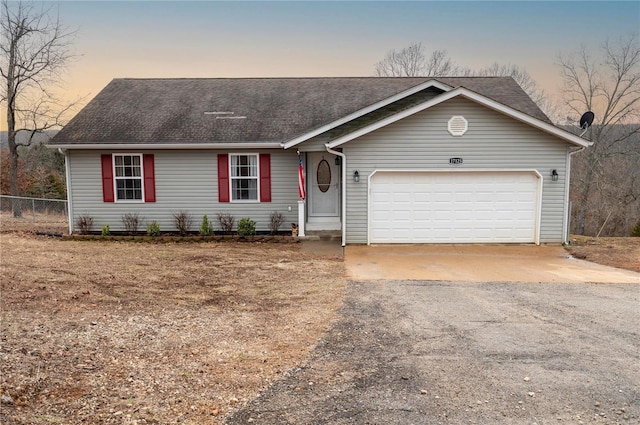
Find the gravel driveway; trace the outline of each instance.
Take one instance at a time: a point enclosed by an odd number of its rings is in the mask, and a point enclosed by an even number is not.
[[[456,424],[461,423],[552,424],[638,424],[640,419],[640,286],[630,284],[516,284],[398,281],[350,282],[347,300],[340,317],[306,363],[288,374],[245,408],[226,420],[228,424]]]

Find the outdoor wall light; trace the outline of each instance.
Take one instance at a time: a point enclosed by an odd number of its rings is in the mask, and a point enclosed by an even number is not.
[[[553,182],[558,181],[559,176],[556,169],[553,169],[551,173],[551,178]]]
[[[360,177],[359,172],[358,170],[355,170],[353,176],[354,182],[358,183],[360,181]]]
[[[335,165],[338,166],[341,164],[341,158],[338,156],[336,156],[335,159]]]

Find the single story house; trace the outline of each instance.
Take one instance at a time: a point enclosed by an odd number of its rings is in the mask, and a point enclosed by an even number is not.
[[[124,230],[121,218],[126,213],[137,213],[148,222],[155,220],[164,231],[175,230],[173,213],[187,211],[197,224],[205,213],[215,222],[216,213],[229,213],[237,219],[247,216],[257,222],[257,231],[268,231],[271,212],[282,212],[287,223],[299,223],[301,236],[312,230],[341,230],[343,244],[405,243],[561,243],[567,239],[570,155],[589,146],[590,142],[554,125],[511,77],[383,78],[344,78],[114,79],[51,140],[48,146],[62,150],[66,159],[70,233],[77,230],[76,220],[85,214],[92,217],[97,228],[108,224],[113,231]]]

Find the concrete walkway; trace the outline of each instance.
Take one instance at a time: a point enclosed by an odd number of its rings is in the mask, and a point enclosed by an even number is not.
[[[640,273],[605,266],[573,258],[559,245],[404,245],[354,246],[348,245],[345,250],[345,262],[348,278],[355,280],[420,280],[482,282],[508,282],[621,283],[640,283]]]

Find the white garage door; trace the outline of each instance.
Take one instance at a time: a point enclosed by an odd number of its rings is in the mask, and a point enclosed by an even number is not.
[[[538,199],[539,178],[532,172],[377,172],[371,177],[370,204],[370,243],[536,243],[536,224],[539,210]]]

